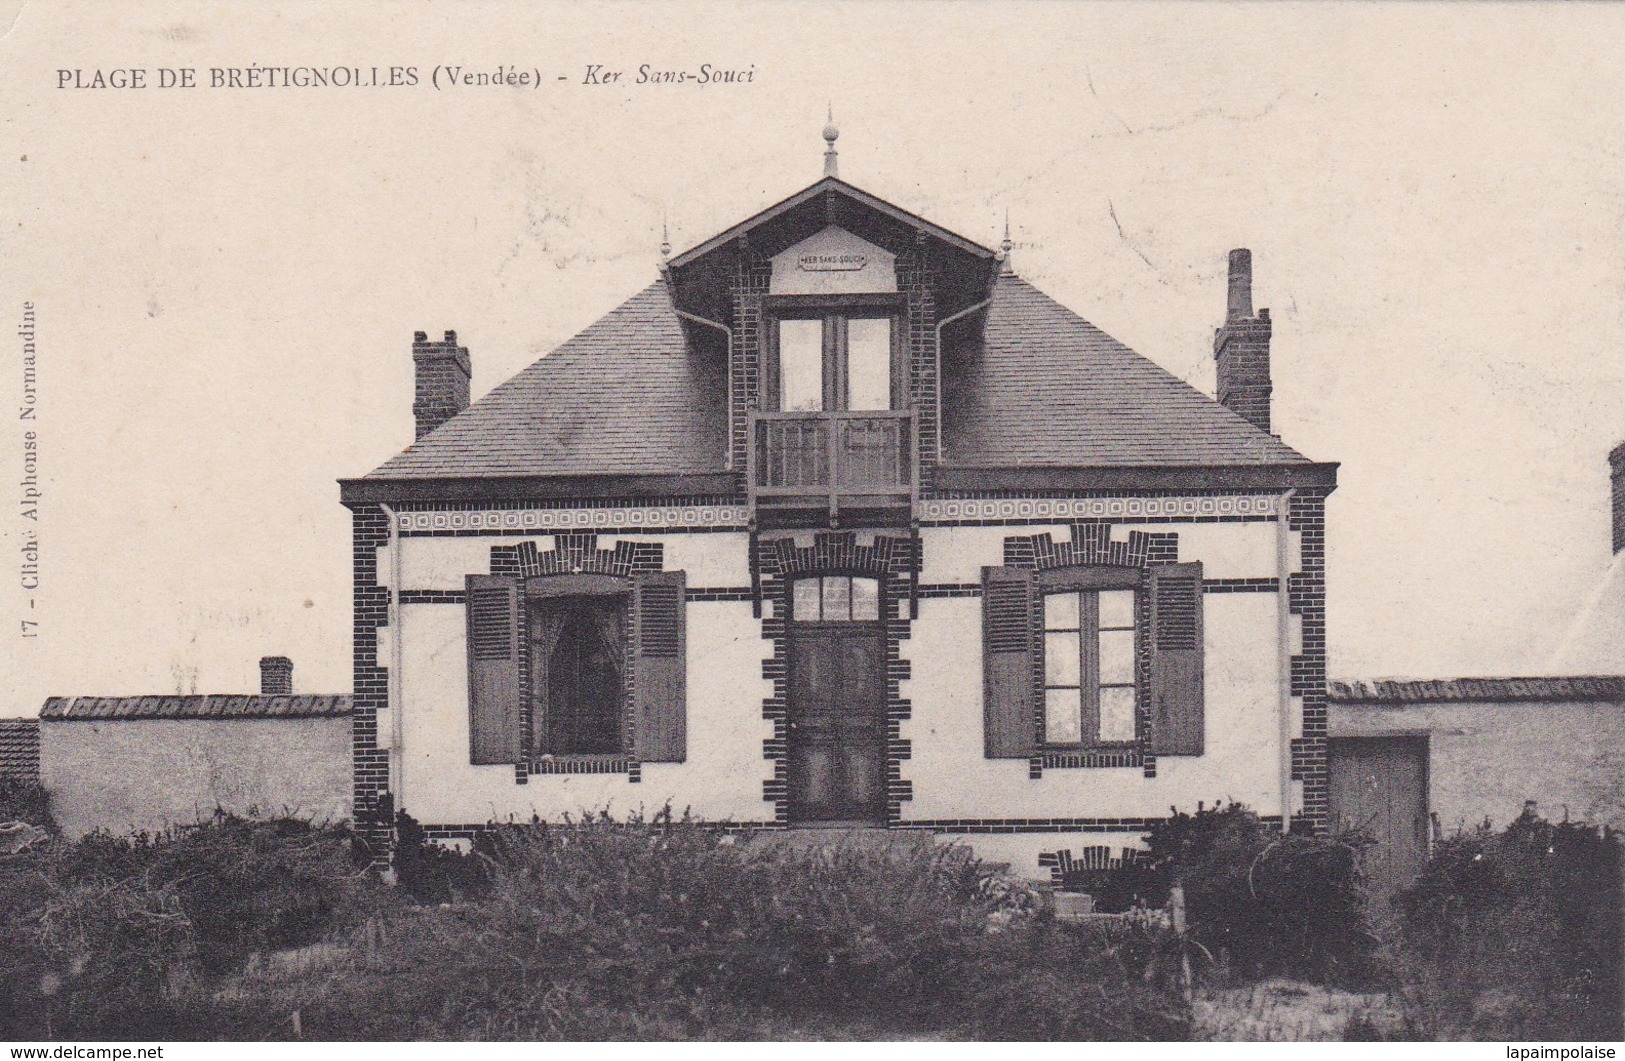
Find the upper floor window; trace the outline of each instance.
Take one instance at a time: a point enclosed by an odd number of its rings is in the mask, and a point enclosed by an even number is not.
[[[856,308],[846,312],[799,310],[785,312],[776,320],[777,380],[780,410],[785,412],[854,411],[876,411],[894,408],[896,385],[896,318],[892,313]]]

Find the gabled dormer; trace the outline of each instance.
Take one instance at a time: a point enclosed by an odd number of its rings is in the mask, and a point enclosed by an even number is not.
[[[729,458],[761,518],[769,523],[862,519],[882,522],[907,521],[939,458],[942,420],[939,346],[942,328],[986,308],[1000,257],[992,250],[870,195],[829,173],[822,180],[669,261],[664,268],[676,307],[695,341],[725,344],[729,379]]]

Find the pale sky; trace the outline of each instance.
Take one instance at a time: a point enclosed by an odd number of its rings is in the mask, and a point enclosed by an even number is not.
[[[993,244],[1008,209],[1024,277],[1146,356],[1212,394],[1211,334],[1223,311],[1226,251],[1253,248],[1256,303],[1273,309],[1276,430],[1311,459],[1343,462],[1330,510],[1330,670],[1335,677],[1538,674],[1609,563],[1606,450],[1625,437],[1625,62],[1625,9],[1607,6],[880,4],[551,6],[494,4],[30,5],[1,41],[0,311],[12,336],[24,299],[37,303],[42,464],[40,638],[21,640],[20,531],[13,498],[2,510],[0,714],[33,714],[44,695],[255,690],[260,655],[291,655],[300,692],[350,689],[350,535],[334,480],[364,474],[412,440],[410,336],[455,328],[471,351],[478,396],[655,279],[662,214],[684,249],[819,178],[826,103],[835,107],[843,178],[964,235]],[[415,87],[209,89],[209,66],[416,66]],[[58,90],[57,69],[198,68],[200,90]],[[582,86],[589,62],[636,75],[637,67],[755,69],[749,85]],[[541,70],[540,87],[434,89],[428,76],[440,64]],[[20,341],[9,338],[0,375],[0,410],[20,397]],[[3,483],[21,478],[21,426],[4,417]]]

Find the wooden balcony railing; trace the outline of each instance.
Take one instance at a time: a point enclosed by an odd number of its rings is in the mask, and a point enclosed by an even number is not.
[[[918,496],[917,440],[913,413],[906,411],[758,413],[751,418],[750,464],[746,473],[752,505],[790,507],[827,506],[832,520],[842,507],[911,507]]]

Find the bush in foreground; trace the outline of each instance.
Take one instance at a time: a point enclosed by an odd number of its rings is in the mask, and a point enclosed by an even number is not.
[[[1443,1035],[1476,1039],[1529,1040],[1616,1040],[1620,1038],[1621,916],[1620,840],[1615,834],[1578,823],[1551,824],[1529,810],[1499,833],[1488,826],[1438,843],[1418,883],[1396,896],[1404,928],[1396,952],[1413,1000],[1427,1022]]]
[[[1175,810],[1147,833],[1145,856],[1120,870],[1082,871],[1068,877],[1065,884],[1094,892],[1098,906],[1108,910],[1165,906],[1175,883],[1183,884],[1189,935],[1226,971],[1246,981],[1280,975],[1320,983],[1363,984],[1377,975],[1376,938],[1369,929],[1358,853],[1366,841],[1358,836],[1331,837],[1285,834],[1240,803],[1199,805],[1194,814]]]
[[[173,1037],[187,1027],[182,1002],[194,983],[238,971],[253,953],[314,943],[359,920],[364,895],[378,902],[382,889],[363,880],[351,858],[348,833],[289,819],[258,823],[223,817],[208,825],[154,836],[119,838],[97,833],[73,843],[57,841],[38,850],[0,860],[0,919],[9,951],[0,969],[0,1036]]]
[[[91,839],[0,862],[0,929],[16,944],[0,967],[0,1037],[221,1038],[446,1039],[881,1038],[923,1034],[986,1038],[1180,1039],[1189,1032],[1186,1006],[1140,960],[1156,946],[1060,924],[1033,912],[1025,890],[1001,887],[964,849],[884,837],[877,843],[807,849],[785,835],[742,836],[664,815],[657,819],[491,828],[471,856],[421,862],[424,906],[359,874],[345,833],[292,822],[221,822],[158,839]],[[434,902],[455,873],[463,901]]]

